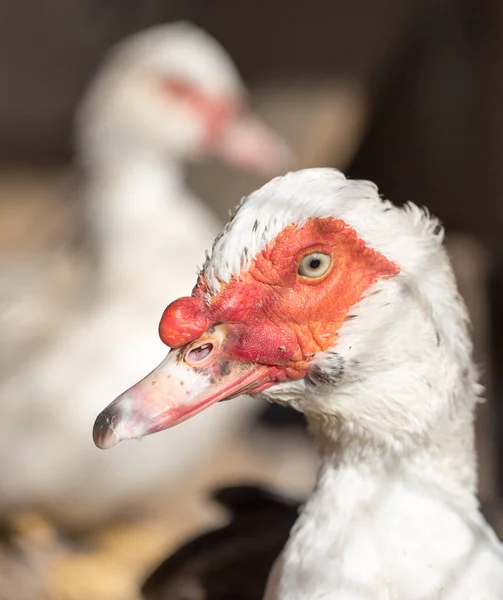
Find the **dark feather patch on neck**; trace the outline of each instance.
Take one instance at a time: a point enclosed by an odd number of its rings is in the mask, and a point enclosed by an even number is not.
[[[310,365],[309,369],[306,376],[308,383],[314,386],[324,385],[335,386],[339,385],[343,379],[344,375],[344,362],[342,356],[338,353],[334,351],[328,351],[321,361],[319,360]]]

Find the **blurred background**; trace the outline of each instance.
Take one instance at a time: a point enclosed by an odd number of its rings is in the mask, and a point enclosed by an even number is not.
[[[477,422],[480,463],[480,497],[489,520],[503,533],[500,430],[503,426],[503,201],[503,4],[497,0],[239,0],[2,0],[0,7],[0,279],[1,372],[0,517],[3,524],[0,548],[1,599],[139,599],[141,582],[160,561],[192,535],[226,518],[205,499],[216,485],[246,481],[259,482],[301,499],[315,480],[316,457],[301,420],[283,410],[255,406],[231,417],[223,433],[216,427],[189,462],[172,469],[161,486],[162,469],[148,471],[128,454],[129,479],[112,484],[132,500],[123,505],[103,490],[117,468],[94,449],[65,456],[65,445],[53,445],[65,423],[85,422],[89,445],[93,444],[85,416],[72,408],[72,393],[77,387],[87,391],[86,364],[95,374],[93,343],[104,348],[111,334],[102,321],[134,322],[154,336],[162,308],[173,298],[160,292],[159,307],[142,297],[131,307],[116,299],[103,281],[123,283],[110,256],[121,256],[121,234],[157,287],[157,273],[178,267],[182,255],[187,274],[175,296],[190,293],[196,267],[203,259],[205,249],[239,198],[288,168],[335,166],[350,176],[377,181],[381,193],[396,203],[410,200],[426,206],[446,224],[448,245],[461,290],[472,316],[476,356],[487,392]],[[125,37],[152,26],[181,20],[193,22],[219,41],[229,55],[218,68],[195,69],[191,83],[207,90],[225,89],[241,102],[243,85],[250,91],[247,103],[260,125],[260,135],[249,133],[263,159],[220,160],[216,151],[191,150],[181,126],[179,147],[165,146],[166,168],[156,162],[165,189],[176,192],[168,213],[179,233],[156,272],[145,254],[135,252],[133,233],[114,225],[101,231],[99,223],[108,223],[107,196],[127,188],[132,207],[137,193],[143,203],[152,182],[135,159],[134,144],[161,146],[141,114],[142,136],[119,135],[117,148],[126,148],[127,177],[121,171],[121,154],[93,147],[91,122],[97,107],[80,110],[82,100],[110,48]],[[180,83],[206,51],[179,54],[188,63],[168,73],[167,88],[175,105],[187,91]],[[122,384],[119,376],[98,398],[100,377],[90,390],[101,408],[136,379],[126,365]],[[165,448],[142,443],[142,451],[163,461]],[[139,99],[136,106],[154,119],[158,104]],[[66,365],[79,360],[83,379],[65,376]],[[119,82],[123,66],[138,55],[125,53],[113,68]],[[115,105],[126,123],[134,122],[125,99]],[[132,348],[127,365],[135,363],[133,334],[120,340]],[[152,310],[151,322],[136,319],[141,309]],[[86,472],[71,489],[63,484]],[[51,405],[56,387],[63,395]],[[103,500],[92,504],[99,487]],[[135,83],[133,98],[141,86],[141,76]],[[158,229],[159,238],[175,237]],[[58,485],[51,483],[55,473],[61,475]],[[244,82],[231,69],[234,62]],[[98,359],[105,372],[107,358]],[[111,169],[102,169],[101,156]],[[281,140],[291,149],[289,158]]]

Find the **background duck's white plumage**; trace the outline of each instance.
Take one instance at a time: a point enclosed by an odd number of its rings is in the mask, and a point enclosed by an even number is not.
[[[196,269],[219,228],[216,218],[185,186],[180,162],[213,153],[213,148],[203,143],[205,122],[179,98],[164,95],[163,82],[171,78],[187,80],[197,94],[221,97],[232,103],[243,101],[244,87],[230,58],[211,36],[188,24],[176,24],[152,29],[124,42],[112,52],[82,104],[78,120],[78,154],[86,176],[82,191],[87,232],[94,246],[97,271],[91,301],[63,313],[49,345],[2,380],[0,419],[0,511],[39,507],[74,525],[83,525],[127,509],[180,477],[187,468],[224,438],[229,424],[243,421],[257,402],[242,402],[227,411],[218,409],[175,431],[106,453],[99,452],[91,442],[92,423],[101,405],[162,359],[166,351],[157,334],[158,321],[166,304],[177,296],[190,293]],[[284,147],[256,122],[262,142],[279,160]],[[191,440],[189,452],[178,453],[187,439]],[[262,167],[275,168],[272,160]]]

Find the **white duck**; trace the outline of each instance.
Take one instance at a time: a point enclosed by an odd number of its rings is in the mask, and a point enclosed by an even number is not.
[[[231,424],[249,414],[250,405],[220,415],[210,414],[180,430],[178,438],[154,439],[137,448],[125,448],[107,456],[99,453],[89,441],[89,431],[103,400],[131,383],[165,352],[156,332],[159,315],[167,300],[188,292],[201,255],[209,248],[219,225],[208,209],[185,189],[182,161],[213,155],[256,170],[275,170],[287,156],[282,142],[246,110],[244,87],[231,60],[217,42],[201,30],[184,22],[150,29],[126,40],[112,51],[83,102],[78,119],[78,155],[87,175],[83,193],[85,219],[95,244],[99,280],[86,311],[80,305],[69,315],[61,315],[61,325],[45,352],[17,368],[1,385],[0,512],[35,507],[49,512],[73,525],[84,525],[130,507],[159,487],[174,483],[202,453],[209,452]],[[187,438],[191,442],[192,452],[181,459],[177,450]]]
[[[477,472],[473,435],[473,415],[480,391],[472,358],[467,315],[442,244],[443,231],[438,222],[412,203],[401,209],[381,199],[373,183],[347,180],[339,171],[314,168],[278,177],[244,200],[204,266],[192,296],[172,303],[165,311],[160,329],[163,340],[174,348],[157,369],[117,399],[98,417],[94,431],[95,443],[106,448],[125,438],[135,438],[175,425],[219,400],[235,397],[244,392],[294,407],[306,414],[323,460],[316,486],[269,578],[266,600],[390,600],[495,600],[503,597],[503,549],[480,513],[476,496]]]

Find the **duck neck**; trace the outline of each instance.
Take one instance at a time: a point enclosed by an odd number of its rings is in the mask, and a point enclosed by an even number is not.
[[[151,151],[145,150],[113,156],[102,156],[102,160],[93,162],[87,169],[84,200],[85,221],[92,237],[97,262],[104,273],[116,273],[125,267],[128,271],[128,278],[132,277],[135,263],[132,254],[133,249],[142,249],[143,267],[148,257],[144,255],[155,240],[155,228],[169,221],[177,202],[181,201],[184,188],[184,168],[178,161]]]
[[[411,290],[405,295],[402,282],[381,289],[360,312],[361,320],[349,321],[338,343],[338,348],[344,358],[344,370],[337,386],[315,395],[309,404],[311,415],[307,415],[327,468],[360,472],[366,478],[368,468],[382,478],[402,477],[450,495],[465,503],[475,503],[477,480],[476,455],[474,445],[474,413],[481,388],[477,382],[478,374],[471,357],[472,349],[465,308],[457,293],[450,268],[437,285],[445,293],[436,296],[430,291]],[[364,309],[379,315],[378,326],[364,332],[360,329],[369,315]],[[400,307],[393,303],[391,295],[402,290]],[[360,343],[365,334],[370,341],[368,345]]]
[[[119,224],[150,220],[155,213],[165,214],[176,202],[177,196],[184,188],[184,169],[182,164],[172,157],[167,157],[146,149],[133,153],[128,153],[112,158],[105,158],[98,163],[96,162],[87,168],[87,188],[92,193],[87,199],[88,215],[92,221],[106,222],[112,227]]]
[[[292,530],[289,540],[270,580],[268,599],[314,598],[329,597],[329,592],[337,590],[342,597],[355,597],[355,588],[359,598],[417,598],[409,593],[411,573],[417,573],[418,581],[424,583],[426,591],[419,594],[421,598],[437,598],[435,577],[423,581],[425,572],[429,574],[430,557],[451,556],[452,548],[443,547],[439,542],[439,531],[443,531],[448,521],[456,535],[465,531],[459,523],[478,521],[478,507],[475,495],[475,472],[471,415],[468,410],[465,417],[453,420],[451,429],[407,448],[401,440],[391,440],[353,421],[309,416],[308,420],[318,443],[322,461],[315,488]],[[409,573],[409,579],[401,577],[403,573]],[[439,577],[445,572],[440,568]]]
[[[476,508],[477,466],[474,438],[473,409],[476,397],[469,386],[465,391],[468,397],[458,401],[459,411],[444,420],[437,430],[418,433],[412,436],[391,436],[385,431],[377,432],[364,424],[341,417],[328,420],[308,416],[308,422],[317,442],[322,464],[314,497],[328,502],[339,501],[346,503],[351,499],[356,504],[382,486],[405,482],[412,487],[417,486],[467,509]],[[403,397],[404,406],[412,405],[412,399]],[[379,388],[372,388],[372,393],[379,397]],[[353,397],[353,402],[358,403],[360,399]],[[362,496],[354,492],[359,489]]]

